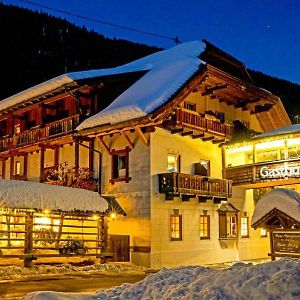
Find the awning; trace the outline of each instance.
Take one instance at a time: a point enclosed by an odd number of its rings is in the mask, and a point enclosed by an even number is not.
[[[0,179],[0,207],[24,209],[37,209],[39,210],[48,209],[56,211],[63,211],[68,212],[72,211],[95,212],[105,212],[108,208],[108,202],[96,192],[80,189],[61,186],[38,183],[34,182],[13,180],[4,180]]]

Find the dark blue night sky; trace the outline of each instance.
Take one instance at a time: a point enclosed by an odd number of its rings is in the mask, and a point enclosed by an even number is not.
[[[183,1],[165,0],[60,0],[32,0],[38,3],[90,17],[159,34],[173,37],[178,36],[182,42],[198,39],[206,39],[244,62],[249,68],[262,71],[268,74],[295,82],[300,84],[300,1],[286,0],[254,0],[250,1],[224,0],[187,0]],[[52,12],[22,3],[17,0],[1,0],[6,4],[13,4],[36,10],[42,10],[51,14],[65,18],[73,23],[85,26],[109,37],[120,38],[162,47],[168,48],[174,45],[170,40],[159,39],[136,33],[113,28],[108,26]]]

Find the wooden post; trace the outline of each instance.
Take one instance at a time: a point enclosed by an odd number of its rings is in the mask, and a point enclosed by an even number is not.
[[[271,261],[275,261],[274,249],[273,244],[273,231],[271,230],[269,231],[270,239],[270,247]]]
[[[6,171],[6,160],[5,158],[2,162],[2,179],[5,179],[6,173],[5,175]]]
[[[79,169],[79,144],[75,142],[74,148],[75,152],[74,164],[76,172],[77,173]]]
[[[44,146],[41,146],[40,153],[40,182],[43,182],[44,180],[44,164],[45,154],[45,150]]]
[[[223,146],[221,152],[222,150],[222,173],[223,179],[226,179],[226,159],[225,150]]]
[[[13,179],[14,173],[14,157],[15,156],[11,155],[10,160],[10,179]]]
[[[101,252],[102,254],[108,252],[109,248],[109,243],[108,226],[108,217],[102,216],[100,217],[101,221],[101,242],[100,246]],[[100,261],[101,263],[105,263],[106,261],[105,257],[101,256],[99,257],[101,257]]]
[[[23,174],[26,180],[27,180],[28,165],[28,154],[25,154],[24,157],[24,163]]]
[[[58,249],[59,247],[61,237],[63,228],[64,215],[61,215],[60,220],[59,227],[57,235],[56,243],[55,244],[55,248]]]
[[[11,231],[10,222],[10,215],[8,215],[7,217],[6,215],[7,230],[7,247],[10,247],[11,246],[11,242],[10,237],[11,239],[11,234],[10,229]]]
[[[89,143],[89,170],[91,174],[91,178],[92,176],[92,174],[94,170],[94,150],[93,152],[94,146],[94,139],[92,139]]]
[[[33,213],[31,212],[26,212],[25,217],[25,231],[24,250],[24,267],[29,268],[33,267]]]
[[[59,164],[59,146],[57,146],[54,150],[54,162],[55,170],[58,170]]]

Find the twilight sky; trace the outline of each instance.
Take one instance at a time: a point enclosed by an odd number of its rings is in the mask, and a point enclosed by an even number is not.
[[[300,84],[300,1],[296,0],[184,0],[67,0],[31,0],[37,3],[55,8],[117,24],[172,37],[178,36],[182,42],[199,39],[206,39],[227,52],[244,62],[249,68],[292,81]],[[64,18],[78,25],[84,25],[88,28],[112,38],[120,38],[165,48],[173,47],[174,43],[170,40],[157,38],[128,31],[117,29],[112,27],[46,10],[15,0],[1,0],[6,4],[11,4],[45,12]]]

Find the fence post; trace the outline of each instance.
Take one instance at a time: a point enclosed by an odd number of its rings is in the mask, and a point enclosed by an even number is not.
[[[31,212],[26,212],[25,217],[25,231],[24,250],[24,267],[28,268],[32,268],[33,266],[33,213]]]

